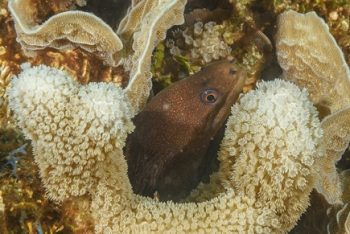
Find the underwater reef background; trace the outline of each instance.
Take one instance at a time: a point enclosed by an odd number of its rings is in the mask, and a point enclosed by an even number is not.
[[[349,0],[307,0],[303,1],[273,0],[254,1],[244,0],[188,0],[185,9],[185,24],[178,26],[174,26],[167,31],[166,39],[158,44],[153,52],[151,67],[154,95],[169,85],[197,72],[203,67],[214,61],[236,58],[238,63],[247,70],[247,78],[244,93],[255,88],[258,81],[276,79],[282,72],[275,54],[274,39],[277,16],[283,12],[291,9],[301,13],[315,11],[328,25],[331,33],[344,54],[346,62],[350,65],[350,35],[349,31],[350,11]],[[31,57],[24,53],[20,44],[16,40],[16,30],[7,5],[9,1],[1,0],[0,5],[0,224],[0,233],[94,233],[94,228],[89,207],[89,197],[85,196],[58,204],[48,199],[39,175],[39,169],[34,160],[31,142],[25,139],[17,124],[16,118],[9,108],[6,90],[11,86],[10,81],[13,76],[21,73],[21,63],[29,62],[34,66],[42,64],[64,70],[77,81],[84,85],[90,82],[112,82],[118,87],[126,87],[129,80],[129,74],[125,66],[109,66],[98,55],[79,48],[62,52],[52,48],[37,50],[35,56]],[[86,1],[72,0],[25,0],[34,24],[41,24],[54,15],[73,9],[91,12],[108,24],[113,30],[117,30],[120,21],[124,17],[131,2],[120,0],[115,1],[109,0],[105,1],[91,0]],[[311,196],[311,206],[290,233],[323,233],[323,229],[318,225],[323,222],[330,222],[328,216],[316,213],[312,209],[329,209],[327,203],[315,190]],[[340,172],[350,168],[350,152],[348,149],[336,166]],[[212,49],[212,44],[219,45],[219,48]],[[22,145],[26,153],[20,152]]]

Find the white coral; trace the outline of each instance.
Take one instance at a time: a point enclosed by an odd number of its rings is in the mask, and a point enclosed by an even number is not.
[[[183,40],[186,45],[192,47],[190,48],[192,58],[203,58],[206,63],[216,60],[226,58],[231,53],[232,49],[227,43],[223,41],[222,34],[215,30],[216,22],[208,22],[204,26],[202,22],[196,22],[193,29],[186,28],[182,33],[182,40],[180,37],[179,29],[175,32],[173,32],[174,37],[177,36],[176,45],[175,47],[170,41],[166,43],[169,49],[170,47],[170,53],[174,55],[180,55],[181,51],[183,47]]]
[[[33,140],[35,159],[39,166],[42,178],[50,198],[60,201],[71,195],[78,196],[91,191],[93,185],[102,178],[109,163],[114,160],[115,155],[123,155],[121,150],[125,143],[126,136],[134,127],[131,121],[133,114],[128,98],[124,94],[121,88],[114,87],[112,83],[93,83],[83,86],[77,83],[63,71],[48,67],[43,65],[31,68],[25,65],[21,74],[12,80],[13,88],[9,92],[10,107],[17,113],[20,126],[28,138]],[[120,167],[126,172],[126,164],[123,160]]]
[[[41,171],[41,176],[51,198],[60,201],[69,196],[76,196],[91,192],[91,205],[97,233],[283,233],[291,229],[308,205],[308,197],[314,183],[314,160],[321,155],[318,145],[322,137],[322,133],[315,109],[307,98],[307,91],[301,91],[290,83],[279,81],[259,84],[257,90],[252,91],[243,97],[240,104],[236,104],[232,109],[233,117],[230,118],[219,156],[221,163],[219,174],[223,182],[220,186],[215,180],[213,187],[222,186],[221,193],[204,202],[176,204],[170,202],[166,203],[132,194],[131,186],[127,176],[127,166],[122,151],[127,134],[134,128],[130,120],[133,115],[132,108],[122,90],[110,84],[92,84],[82,86],[74,82],[65,72],[43,66],[31,68],[26,67],[19,77],[13,80],[13,88],[9,93],[10,106],[18,114],[19,123],[28,138],[33,142],[35,159]]]
[[[240,103],[232,107],[232,114],[227,125],[226,135],[222,144],[222,150],[219,157],[223,164],[223,168],[227,168],[227,183],[233,183],[239,194],[244,194],[250,197],[254,197],[265,207],[269,207],[272,212],[280,214],[279,220],[285,228],[293,226],[296,220],[309,204],[308,196],[315,184],[315,160],[325,154],[320,146],[323,134],[316,109],[308,98],[308,93],[306,89],[301,90],[291,83],[278,80],[271,82],[262,82],[257,85],[258,89],[250,92],[241,99]]]

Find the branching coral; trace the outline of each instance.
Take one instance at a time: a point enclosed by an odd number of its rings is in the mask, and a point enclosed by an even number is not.
[[[130,120],[133,114],[128,101],[121,88],[115,88],[112,83],[92,83],[85,86],[81,86],[68,76],[66,72],[44,66],[35,67],[30,70],[27,65],[23,66],[24,70],[19,77],[14,79],[12,83],[16,88],[9,91],[10,107],[16,110],[19,115],[19,125],[27,136],[34,141],[34,152],[37,156],[35,160],[39,166],[43,181],[48,191],[49,197],[55,200],[61,201],[70,196],[82,195],[90,191],[93,184],[104,176],[99,170],[109,170],[105,167],[113,161],[116,154],[122,155],[122,149],[127,134],[134,128]],[[118,163],[119,170],[126,172],[126,162]]]
[[[298,86],[307,88],[310,93],[310,100],[317,105],[323,116],[329,114],[347,106],[350,104],[350,81],[349,79],[350,73],[342,52],[333,37],[329,32],[328,25],[313,12],[308,13],[304,15],[293,11],[288,11],[281,14],[278,18],[277,26],[278,30],[276,36],[276,46],[278,61],[283,70],[282,78],[295,82]]]
[[[252,91],[241,99],[241,104],[234,106],[231,113],[236,117],[230,118],[219,156],[222,164],[219,173],[224,191],[201,203],[175,204],[171,202],[164,203],[132,194],[132,190],[127,176],[127,166],[121,150],[127,135],[133,128],[130,118],[133,114],[133,110],[120,88],[105,84],[90,84],[84,87],[79,85],[67,76],[65,72],[43,66],[31,68],[24,67],[24,71],[13,82],[13,88],[9,93],[10,106],[18,115],[19,123],[27,137],[32,139],[36,161],[41,169],[41,176],[51,198],[60,201],[70,196],[78,196],[89,192],[92,196],[91,205],[95,222],[96,233],[165,233],[169,232],[186,233],[225,233],[229,232],[246,233],[282,233],[288,231],[296,222],[307,206],[309,193],[314,183],[315,170],[313,166],[321,154],[319,143],[322,138],[322,133],[315,109],[307,98],[307,92],[289,83],[278,81],[260,84],[257,91]],[[283,134],[289,137],[282,138]]]
[[[309,204],[308,195],[315,183],[316,171],[315,167],[316,161],[321,159],[323,155],[321,144],[322,132],[315,108],[312,103],[308,101],[306,88],[300,92],[299,88],[291,84],[277,80],[273,82],[258,84],[258,90],[250,92],[243,97],[240,104],[232,107],[232,114],[227,125],[226,136],[222,143],[219,158],[222,162],[224,182],[228,184],[233,180],[239,195],[244,194],[249,197],[254,197],[260,207],[269,207],[273,213],[278,214],[277,218],[283,230],[288,230],[292,227]]]

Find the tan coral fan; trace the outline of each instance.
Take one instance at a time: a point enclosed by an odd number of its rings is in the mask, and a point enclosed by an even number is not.
[[[323,215],[329,217],[322,222],[316,222],[316,225],[318,225],[317,229],[320,230],[319,233],[336,234],[345,234],[343,233],[349,234],[350,232],[350,190],[349,192],[350,186],[350,170],[348,169],[339,173],[339,176],[341,184],[342,193],[342,197],[343,204],[337,205],[330,205],[329,203],[325,202],[313,207],[313,213],[308,212],[310,217],[317,220],[317,216]],[[320,210],[320,205],[326,207]],[[317,198],[321,201],[323,200]]]
[[[160,0],[158,1],[144,0],[138,2],[136,5],[121,23],[121,28],[127,27],[141,27],[133,35],[134,42],[132,46],[134,51],[133,57],[129,58],[129,63],[131,63],[130,82],[126,88],[126,92],[131,100],[131,104],[137,113],[141,110],[147,101],[152,84],[151,79],[152,75],[150,71],[151,59],[152,52],[157,44],[166,37],[166,32],[171,26],[184,23],[184,19],[183,14],[186,0]],[[129,18],[133,15],[133,11],[139,11],[138,16],[139,20],[142,24],[129,23]],[[143,6],[140,12],[138,8],[139,4]],[[146,15],[141,11],[148,11]],[[122,29],[117,32],[122,33]]]
[[[340,187],[340,181],[338,173],[335,165],[341,158],[343,154],[347,148],[350,140],[350,106],[340,110],[326,117],[321,123],[321,125],[324,131],[324,137],[323,144],[325,148],[326,153],[326,157],[318,162],[319,169],[321,173],[319,174],[320,178],[319,182],[316,187],[318,192],[322,193],[330,204],[341,203],[341,197],[342,193]]]
[[[334,39],[330,33],[327,24],[313,12],[308,13],[304,15],[293,11],[288,11],[281,14],[278,18],[277,26],[278,30],[276,36],[276,45],[278,61],[283,70],[283,78],[294,82],[300,87],[304,87],[308,89],[310,94],[310,99],[321,108],[330,109],[330,113],[334,112],[349,105],[350,103],[350,92],[349,69],[346,63],[342,52]]]
[[[115,88],[112,83],[93,83],[83,86],[77,83],[63,71],[42,65],[38,67],[30,68],[26,65],[18,78],[14,78],[12,82],[15,88],[9,91],[10,106],[18,115],[19,125],[23,130],[27,137],[33,140],[35,159],[39,166],[41,176],[50,198],[61,201],[70,196],[79,196],[94,191],[94,186],[100,179],[115,180],[116,186],[124,187],[124,190],[130,190],[131,186],[126,176],[122,178],[111,175],[104,178],[109,169],[108,165],[115,162],[118,154],[123,157],[122,150],[126,136],[134,128],[131,120],[133,113],[128,101],[121,88]],[[126,173],[126,164],[124,160],[117,162],[117,169]]]
[[[148,0],[133,0],[131,5],[128,10],[128,12],[124,18],[122,20],[119,25],[116,33],[124,38],[128,38],[132,36],[134,32],[140,29],[142,24],[142,19],[144,19],[148,13],[152,11],[152,7],[153,8],[157,7],[160,3],[160,1]]]
[[[122,49],[123,45],[120,39],[110,27],[100,19],[92,14],[79,11],[70,11],[58,14],[52,17],[40,26],[32,26],[27,23],[26,14],[21,4],[21,0],[11,0],[8,5],[15,23],[17,35],[17,41],[21,43],[23,49],[30,51],[52,47],[60,50],[73,49],[79,46],[89,52],[97,53],[101,57],[105,59],[106,63],[113,65],[112,54]]]

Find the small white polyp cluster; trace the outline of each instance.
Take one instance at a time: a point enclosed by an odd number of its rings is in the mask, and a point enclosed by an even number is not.
[[[42,65],[31,68],[27,64],[22,67],[24,71],[12,80],[13,87],[9,92],[10,107],[18,116],[19,124],[27,138],[31,139],[34,147],[35,160],[38,164],[41,176],[50,197],[60,202],[70,195],[79,196],[91,191],[93,185],[108,174],[108,166],[116,160],[118,154],[123,155],[121,150],[125,143],[126,135],[135,128],[130,120],[133,116],[128,99],[124,94],[121,88],[117,88],[111,83],[93,83],[83,86],[77,83],[64,71]],[[120,170],[126,171],[126,164],[124,159],[118,165]],[[127,182],[125,186],[130,187]]]
[[[215,29],[216,23],[214,22],[209,22],[203,25],[202,21],[194,24],[194,30],[187,28],[182,32],[179,28],[173,33],[176,40],[175,42],[170,40],[166,43],[168,48],[169,46],[171,54],[175,55],[179,55],[181,52],[181,48],[186,45],[192,47],[191,52],[192,58],[203,58],[206,63],[216,60],[225,58],[231,53],[232,49],[222,38],[222,35]]]
[[[255,197],[262,207],[270,207],[273,212],[279,215],[279,221],[284,227],[292,226],[309,204],[308,196],[315,184],[316,162],[318,157],[324,156],[324,152],[320,146],[323,137],[323,133],[316,109],[308,98],[308,93],[306,89],[301,90],[291,83],[278,80],[273,82],[263,82],[258,84],[257,89],[246,94],[232,109],[232,115],[229,119],[225,138],[222,144],[222,148],[226,147],[224,151],[220,154],[220,158],[224,165],[223,167],[231,170],[227,178],[232,178],[239,194],[244,194],[250,197]]]

